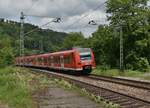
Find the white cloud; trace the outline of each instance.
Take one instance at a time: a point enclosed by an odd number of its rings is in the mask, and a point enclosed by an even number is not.
[[[63,21],[59,24],[53,24],[49,25],[50,27],[51,28],[55,30],[68,32],[71,31],[83,31],[85,35],[90,35],[95,29],[96,31],[97,26],[91,26],[86,24],[90,21],[88,20],[96,20],[97,24],[106,23],[104,19],[106,19],[105,6],[103,5],[99,8],[96,10],[92,10],[94,9],[99,5],[105,2],[107,0],[0,0],[0,17],[8,18],[17,20],[17,16],[19,22],[19,16],[21,11],[23,11],[26,15],[39,16],[41,16],[39,18],[29,17],[27,18],[34,24],[41,25],[47,22],[48,21],[53,20],[50,18],[61,17]],[[77,20],[82,18],[83,16],[87,16],[81,20],[77,23],[73,25],[68,28],[68,26],[77,21]]]

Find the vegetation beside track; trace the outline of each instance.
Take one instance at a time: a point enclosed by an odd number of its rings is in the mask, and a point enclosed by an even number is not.
[[[122,72],[118,69],[111,69],[98,66],[97,67],[97,68],[92,71],[92,74],[100,75],[109,76],[120,77],[118,76],[123,77],[129,77],[138,78],[146,80],[150,80],[150,71],[145,72],[141,72],[136,70],[137,71],[130,70],[126,70],[123,72]]]
[[[30,71],[30,70],[22,68],[11,67],[1,68],[0,70],[0,103],[5,104],[3,105],[8,105],[9,108],[34,108],[38,107],[35,105],[37,105],[32,97],[32,96],[34,93],[44,89],[48,87],[51,83],[55,85],[63,88],[69,90],[74,91],[79,93],[83,96],[85,96],[103,105],[104,107],[105,108],[117,108],[117,106],[110,103],[109,104],[105,102],[102,98],[89,94],[86,90],[82,89],[82,90],[79,88],[63,80],[51,79],[49,79],[46,75],[40,74],[35,74]]]
[[[7,105],[11,108],[29,108],[33,107],[32,98],[31,100],[30,93],[27,82],[28,82],[28,78],[27,76],[29,75],[25,74],[27,75],[23,74],[26,72],[22,71],[18,70],[20,69],[10,67],[6,67],[8,68],[0,69],[0,101],[2,101],[2,103],[9,104]],[[29,76],[30,78],[30,75]]]
[[[37,90],[47,87],[49,84],[49,82],[46,76],[42,75],[38,75],[38,76],[28,71],[30,70],[27,69],[11,67],[5,67],[7,68],[0,69],[0,103],[4,104],[9,106],[9,108],[36,108],[36,104],[33,99],[32,97],[32,93],[33,93]]]
[[[150,65],[150,15],[149,0],[107,0],[106,5],[106,13],[108,14],[107,21],[110,24],[101,24],[98,28],[89,38],[85,38],[85,36],[81,33],[70,33],[68,34],[60,32],[56,32],[48,29],[42,29],[30,24],[24,24],[24,31],[27,32],[33,29],[37,29],[37,32],[30,33],[25,39],[25,55],[39,54],[42,53],[53,52],[71,48],[76,46],[87,47],[92,48],[94,52],[96,63],[98,65],[108,66],[112,68],[118,68],[120,64],[120,41],[119,43],[120,37],[120,31],[122,31],[124,51],[124,68],[132,70],[146,71]],[[0,44],[0,67],[9,65],[13,63],[13,58],[19,55],[19,35],[20,23],[12,21],[5,21],[4,19],[0,19],[0,39],[1,37]]]

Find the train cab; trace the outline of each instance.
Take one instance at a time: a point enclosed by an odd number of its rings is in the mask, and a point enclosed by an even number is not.
[[[76,50],[79,56],[80,57],[76,57],[78,58],[77,62],[78,60],[77,67],[78,65],[78,69],[79,67],[82,68],[83,72],[86,73],[90,73],[92,70],[93,69],[97,66],[96,65],[95,63],[93,51],[89,48],[77,48],[74,50]]]

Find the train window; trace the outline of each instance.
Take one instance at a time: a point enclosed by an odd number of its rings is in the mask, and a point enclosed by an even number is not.
[[[83,60],[91,60],[91,54],[89,53],[85,54],[80,54],[80,59]]]
[[[41,63],[43,62],[43,58],[38,58],[38,62]]]
[[[48,64],[51,64],[52,60],[51,61],[51,57],[48,57]]]
[[[91,53],[90,48],[79,48],[77,49],[80,54],[80,59],[83,60],[91,60]]]
[[[51,62],[54,63],[54,58],[55,57],[51,56]]]
[[[59,64],[60,64],[60,58],[61,57],[57,56],[55,57],[54,58],[54,63]]]
[[[47,58],[43,58],[44,63],[47,63]]]
[[[53,62],[53,63],[58,64],[60,64],[60,57],[59,56],[55,56],[53,60],[52,58]]]
[[[72,56],[69,55],[69,56],[64,57],[64,62],[65,64],[69,64],[72,63]]]

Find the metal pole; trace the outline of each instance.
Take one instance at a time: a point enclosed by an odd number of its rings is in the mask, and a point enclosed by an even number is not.
[[[20,32],[20,56],[23,57],[24,55],[24,20],[25,18],[23,12],[21,12],[20,21],[21,25]],[[24,62],[23,60],[23,64],[24,66]]]
[[[124,58],[123,60],[124,56],[123,52],[124,54],[123,49],[123,36],[122,27],[120,25],[120,69],[123,73],[124,69]]]

